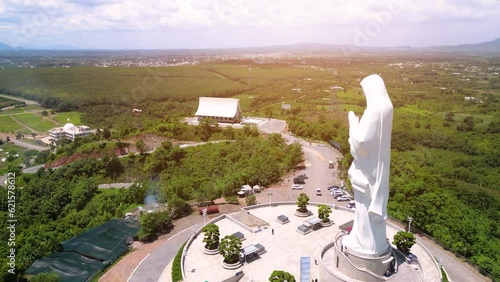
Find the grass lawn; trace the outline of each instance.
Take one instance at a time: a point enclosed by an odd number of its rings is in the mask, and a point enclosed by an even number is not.
[[[493,115],[478,115],[472,114],[454,113],[454,123],[451,123],[457,125],[463,121],[465,117],[469,116],[473,116],[476,130],[477,129],[483,129],[489,125],[493,120]],[[434,116],[444,121],[444,119],[446,112],[439,112],[434,114]]]
[[[409,105],[402,107],[398,108],[398,110],[405,111],[405,112],[423,116],[431,114],[432,112],[428,110],[422,109],[419,108],[413,105]]]
[[[346,105],[342,105],[341,104],[340,109],[346,112],[352,111],[356,114],[358,115],[362,115],[365,109],[365,108],[362,107],[357,105],[347,104]]]
[[[52,116],[51,118],[63,124],[69,123],[68,122],[68,118],[69,120],[69,122],[74,124],[75,125],[80,125],[81,123],[81,113],[73,111],[71,112],[58,113]]]
[[[39,115],[27,113],[28,114],[22,114],[16,115],[13,117],[25,125],[39,132],[46,132],[50,129],[54,127],[59,126],[53,122],[52,121],[43,119],[43,117],[39,116]]]
[[[0,132],[9,133],[10,133],[13,131],[19,130],[23,128],[22,126],[17,123],[9,116],[0,116]]]
[[[231,98],[235,98],[240,99],[240,107],[243,111],[244,112],[248,112],[251,110],[253,110],[251,106],[253,102],[254,98],[254,96],[250,94],[242,94],[233,97]]]

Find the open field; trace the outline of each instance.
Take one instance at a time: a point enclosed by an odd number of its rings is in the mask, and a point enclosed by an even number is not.
[[[62,124],[64,124],[68,122],[72,123],[75,125],[80,125],[81,123],[81,113],[76,112],[72,111],[73,112],[68,112],[58,113],[54,115],[51,116],[52,119]]]
[[[14,131],[19,130],[23,128],[24,127],[14,121],[10,116],[0,116],[0,132],[9,133],[13,132]]]
[[[69,68],[10,69],[6,70],[0,70],[0,87],[5,93],[22,92],[25,96],[40,100],[45,97],[52,97],[73,103],[88,102],[95,103],[100,101],[124,103],[132,103],[151,99],[155,100],[170,97],[186,99],[206,95],[226,96],[224,92],[247,87],[239,83],[226,79],[207,70],[202,66],[185,66],[187,67],[136,68],[93,68],[89,67]]]
[[[23,124],[39,132],[46,132],[50,129],[58,125],[53,122],[45,119],[41,116],[35,114],[29,113],[25,113],[27,114],[23,114],[15,115],[15,119],[22,123]]]

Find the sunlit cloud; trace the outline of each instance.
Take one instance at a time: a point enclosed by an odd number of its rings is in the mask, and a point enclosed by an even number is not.
[[[273,1],[255,0],[251,1],[237,0],[69,0],[6,0],[0,2],[0,41],[7,41],[23,32],[28,27],[36,31],[24,37],[27,41],[35,41],[43,35],[58,34],[68,34],[68,39],[73,34],[80,32],[112,33],[116,31],[141,32],[155,30],[159,32],[165,30],[179,32],[197,30],[222,31],[231,29],[261,29],[263,34],[268,31],[286,30],[291,33],[295,30],[315,29],[317,33],[325,34],[329,29],[334,33],[346,28],[363,27],[374,21],[381,23],[388,33],[406,26],[425,25],[439,25],[441,29],[453,28],[455,23],[473,22],[478,32],[482,32],[486,26],[489,33],[496,26],[500,26],[500,0],[428,0],[420,1],[400,0],[354,0],[350,1],[330,0],[277,0]],[[307,33],[302,33],[303,41],[309,41]],[[496,33],[490,36],[500,36],[498,28]]]

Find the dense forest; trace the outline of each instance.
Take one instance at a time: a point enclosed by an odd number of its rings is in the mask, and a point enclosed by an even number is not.
[[[17,221],[15,242],[16,254],[16,273],[21,273],[35,260],[60,249],[60,243],[110,219],[119,217],[143,203],[147,194],[155,194],[168,205],[168,216],[174,219],[191,213],[188,201],[196,203],[205,203],[224,196],[234,196],[243,184],[249,183],[267,185],[276,181],[285,173],[302,160],[302,153],[299,145],[286,145],[281,136],[274,134],[265,138],[260,136],[251,130],[240,130],[235,133],[236,141],[210,144],[183,149],[166,142],[152,154],[131,155],[125,158],[105,157],[99,160],[93,159],[81,160],[55,170],[40,169],[37,173],[16,175],[16,208],[15,217]],[[143,182],[128,189],[97,189],[97,180],[125,173],[139,169]],[[6,257],[10,248],[7,244],[2,244],[0,251],[3,255],[0,281],[14,281],[17,277],[7,272],[8,266]],[[9,210],[6,197],[1,197],[1,223],[5,225]],[[9,230],[4,228],[0,232],[0,237],[3,242],[7,242],[10,235]]]
[[[347,111],[362,115],[366,103],[358,81],[371,73],[379,73],[383,78],[394,106],[390,185],[389,214],[403,222],[411,215],[413,227],[432,236],[447,248],[478,266],[482,271],[500,279],[500,175],[497,170],[500,165],[500,85],[498,57],[455,54],[366,54],[352,57],[291,59],[278,64],[260,64],[250,61],[237,61],[231,64],[217,63],[187,67],[161,69],[169,74],[152,90],[133,94],[130,90],[141,83],[141,77],[150,75],[140,68],[110,69],[109,75],[99,76],[104,71],[91,68],[74,68],[71,73],[84,74],[85,80],[99,79],[110,89],[100,89],[98,85],[74,84],[75,77],[60,74],[66,69],[1,70],[0,88],[3,92],[35,99],[56,110],[79,109],[84,123],[106,130],[109,135],[101,140],[120,142],[129,138],[150,134],[185,141],[227,140],[231,141],[180,150],[167,141],[153,154],[132,155],[119,160],[112,157],[105,159],[95,180],[117,179],[126,174],[138,179],[153,179],[156,184],[152,186],[163,200],[204,202],[230,194],[243,183],[270,184],[300,160],[300,148],[285,145],[278,136],[259,137],[255,128],[246,126],[243,130],[224,129],[205,121],[198,127],[187,126],[182,120],[196,111],[197,97],[202,95],[239,98],[244,115],[272,117],[286,120],[292,134],[308,139],[326,141],[335,140],[341,145],[343,169],[348,168],[351,159],[348,146]],[[62,147],[57,157],[83,151],[100,143],[95,140]],[[34,78],[26,85],[12,78],[22,75]],[[89,204],[104,195],[94,192]],[[57,209],[61,216],[70,211],[70,207]],[[132,115],[131,108],[141,108],[141,115]],[[200,78],[190,93],[189,82]],[[123,99],[115,99],[121,92],[126,93]],[[291,109],[283,109],[282,103],[290,104]],[[49,89],[50,85],[58,85],[56,90]],[[132,84],[127,79],[136,80]]]

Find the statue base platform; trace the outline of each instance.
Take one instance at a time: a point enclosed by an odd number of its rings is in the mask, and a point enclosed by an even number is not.
[[[325,281],[386,281],[392,278],[396,275],[398,266],[396,252],[390,245],[387,250],[373,255],[368,255],[357,252],[353,250],[351,251],[342,245],[342,237],[348,233],[341,232],[336,236],[335,241],[328,245],[323,251],[322,261],[320,269],[320,277]]]

